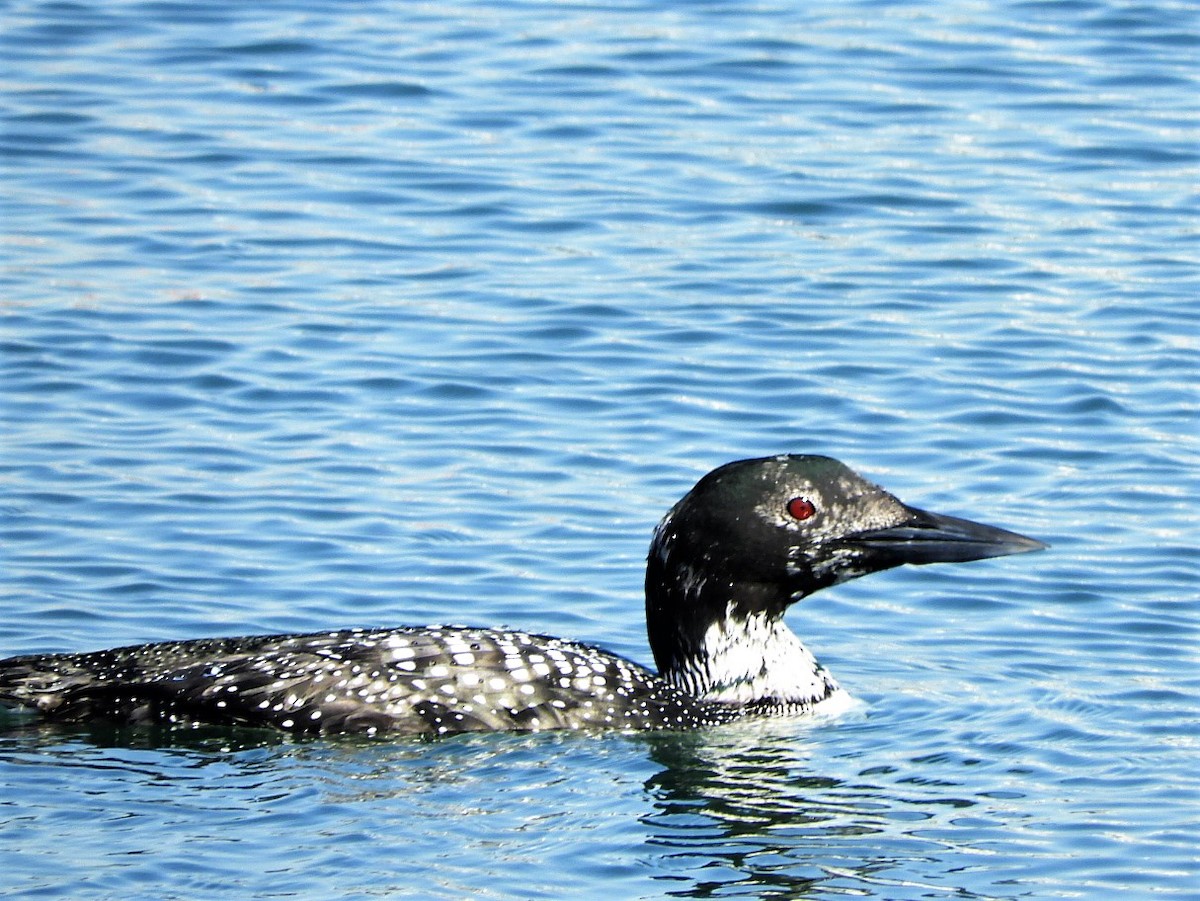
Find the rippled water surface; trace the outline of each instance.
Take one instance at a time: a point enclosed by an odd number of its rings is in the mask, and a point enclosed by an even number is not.
[[[207,4],[108,2],[0,4],[3,125],[0,448],[3,530],[0,656],[196,636],[447,621],[519,627],[593,641],[647,662],[640,594],[644,552],[653,524],[702,472],[730,459],[786,451],[834,454],[916,505],[1013,527],[1051,542],[1047,554],[881,574],[810,597],[788,620],[862,704],[836,721],[747,723],[689,735],[490,735],[431,742],[292,739],[243,730],[178,735],[0,725],[0,888],[7,897],[92,899],[331,898],[1197,898],[1197,333],[1198,14],[1193,3],[717,3]]]

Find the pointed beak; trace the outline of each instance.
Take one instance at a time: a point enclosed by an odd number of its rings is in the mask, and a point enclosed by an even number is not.
[[[961,562],[1042,550],[1049,546],[1044,543],[1013,532],[964,519],[932,513],[914,508],[907,508],[911,518],[896,526],[863,532],[847,537],[847,543],[862,549],[870,560],[886,567],[908,564],[920,565],[944,562]]]

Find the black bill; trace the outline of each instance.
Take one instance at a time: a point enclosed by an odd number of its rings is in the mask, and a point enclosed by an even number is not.
[[[862,550],[873,562],[887,567],[905,564],[919,565],[944,562],[962,562],[1041,550],[1049,546],[1045,543],[1014,532],[960,518],[932,513],[914,508],[907,508],[911,518],[896,526],[858,533],[847,537],[845,542]]]

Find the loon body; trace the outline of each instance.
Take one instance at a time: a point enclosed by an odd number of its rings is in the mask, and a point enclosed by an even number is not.
[[[591,645],[522,632],[452,626],[343,631],[154,643],[88,653],[31,655],[0,660],[0,704],[33,709],[50,719],[69,723],[100,719],[129,723],[258,725],[296,732],[425,734],[568,728],[678,729],[717,724],[748,715],[783,715],[809,712],[845,694],[782,621],[788,606],[815,591],[855,577],[909,563],[957,562],[1038,550],[1046,545],[1012,532],[912,508],[828,457],[785,455],[729,463],[708,474],[674,506],[654,531],[646,571],[646,626],[658,673]]]

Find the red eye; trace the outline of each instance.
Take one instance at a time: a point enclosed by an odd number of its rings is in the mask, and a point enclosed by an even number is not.
[[[802,497],[798,497],[789,501],[786,508],[788,513],[795,519],[799,521],[807,520],[816,513],[816,507],[809,499]]]

